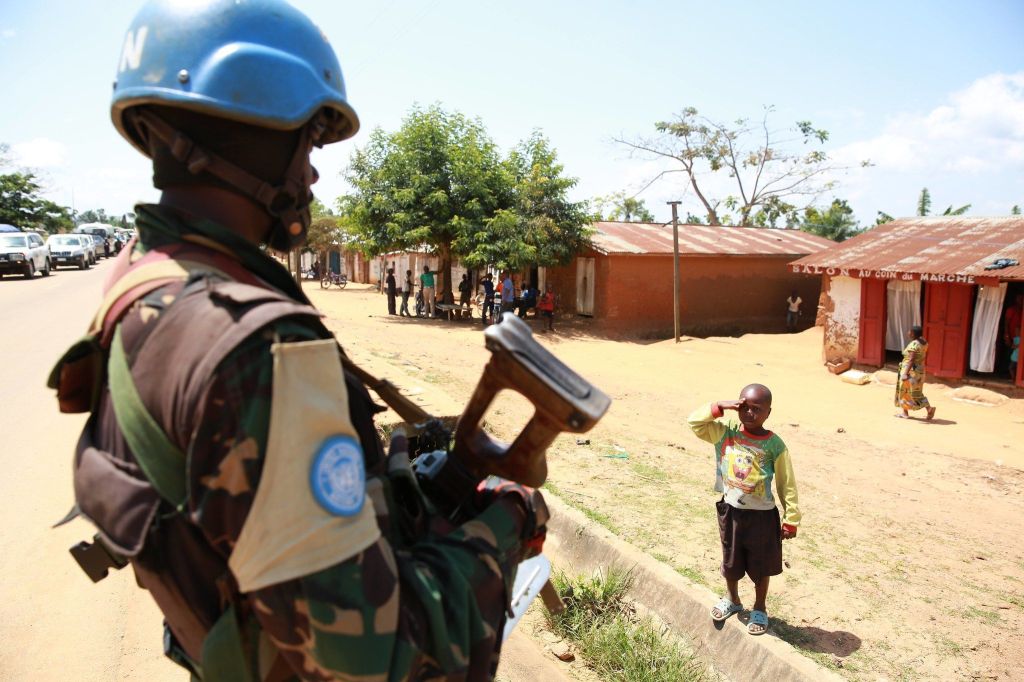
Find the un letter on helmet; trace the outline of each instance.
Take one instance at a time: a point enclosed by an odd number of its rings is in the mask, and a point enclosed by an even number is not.
[[[134,33],[129,31],[126,36],[120,63],[119,72],[137,69],[140,65],[144,44],[148,31],[148,26],[142,26]]]

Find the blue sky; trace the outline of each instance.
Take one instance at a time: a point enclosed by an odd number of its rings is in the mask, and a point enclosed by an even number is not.
[[[972,202],[971,215],[1000,215],[1024,200],[1024,3],[1017,0],[971,2],[542,2],[492,3],[457,0],[384,0],[377,3],[294,0],[324,30],[340,56],[351,100],[364,125],[356,139],[317,152],[314,161],[322,175],[316,193],[328,203],[346,190],[340,175],[351,152],[376,125],[393,131],[412,105],[436,103],[481,119],[497,143],[506,149],[539,127],[557,148],[567,173],[580,179],[574,195],[580,200],[621,190],[636,192],[665,165],[632,155],[611,138],[652,135],[654,124],[690,105],[719,120],[761,116],[763,105],[773,105],[775,128],[807,118],[832,133],[826,149],[844,163],[870,159],[876,165],[840,176],[836,195],[849,200],[863,224],[872,222],[878,209],[896,215],[912,215],[920,188],[929,187],[936,210]],[[147,161],[118,137],[109,121],[109,95],[125,30],[139,4],[0,0],[0,52],[5,96],[0,111],[0,141],[10,144],[19,162],[42,171],[50,197],[63,204],[122,213],[139,200],[155,200]],[[640,193],[660,221],[670,217],[664,202],[676,198],[696,214],[698,203],[677,174]],[[710,193],[724,195],[728,185],[709,179]]]

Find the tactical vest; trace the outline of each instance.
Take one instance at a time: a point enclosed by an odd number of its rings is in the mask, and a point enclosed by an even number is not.
[[[108,569],[132,564],[139,584],[150,592],[166,618],[164,644],[167,655],[191,671],[194,678],[224,680],[287,679],[295,676],[279,653],[257,663],[251,652],[272,646],[248,612],[226,562],[186,517],[186,456],[182,448],[191,434],[180,432],[195,412],[205,386],[221,362],[252,334],[286,317],[300,320],[324,338],[331,338],[315,309],[280,293],[219,251],[189,242],[155,249],[133,262],[131,243],[118,257],[101,305],[86,336],[67,350],[50,375],[49,386],[57,390],[61,412],[91,412],[77,447],[74,465],[76,506],[64,521],[81,514],[99,529],[93,543],[80,543],[71,552],[94,581],[104,578]],[[359,378],[346,366],[345,381],[350,397],[350,413],[363,447],[367,476],[380,475],[385,462],[371,417],[377,409]],[[139,300],[161,310],[147,335],[126,349],[119,324],[128,310]],[[143,384],[133,377],[158,367],[160,381]]]

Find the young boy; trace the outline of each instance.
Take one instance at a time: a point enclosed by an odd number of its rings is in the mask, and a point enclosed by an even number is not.
[[[553,332],[553,323],[555,303],[555,296],[551,285],[547,285],[545,293],[540,298],[537,304],[538,313],[547,320],[547,331]]]
[[[747,629],[751,635],[762,635],[767,629],[766,599],[770,577],[782,573],[782,540],[795,537],[800,519],[796,483],[788,450],[781,439],[763,426],[771,411],[772,395],[768,388],[759,384],[752,384],[742,389],[739,400],[716,402],[696,410],[687,421],[697,436],[715,446],[717,471],[715,489],[724,495],[716,504],[723,556],[721,572],[725,579],[728,593],[711,610],[712,620],[721,621],[743,610],[738,593],[738,582],[745,573],[755,584],[755,601]],[[740,424],[717,422],[727,410],[736,410]],[[781,522],[771,489],[773,478],[784,515]]]

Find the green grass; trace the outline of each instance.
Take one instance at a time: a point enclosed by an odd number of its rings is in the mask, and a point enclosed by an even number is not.
[[[963,645],[951,639],[943,637],[937,637],[934,641],[940,653],[945,656],[950,657],[958,657],[962,655],[964,650]]]
[[[667,474],[656,467],[637,462],[632,464],[631,468],[635,474],[642,478],[655,482],[664,482],[668,480]]]
[[[953,612],[956,614],[966,619],[976,619],[994,625],[1002,620],[1000,614],[994,611],[980,608],[974,606],[970,606]]]
[[[555,484],[549,480],[542,487],[543,490],[549,492],[558,497],[574,508],[583,513],[587,518],[604,527],[614,534],[619,535],[621,531],[608,515],[582,503],[572,497],[571,493],[567,493],[563,491]]]
[[[651,619],[637,617],[634,607],[625,598],[633,580],[632,573],[613,569],[593,576],[570,578],[560,573],[555,576],[555,583],[566,604],[566,610],[560,614],[547,616],[549,624],[556,633],[575,643],[589,666],[604,680],[610,682],[696,682],[708,679],[705,665],[683,646],[677,638],[665,629],[656,626]]]
[[[673,566],[673,568],[676,572],[697,584],[710,588],[712,586],[702,573],[693,567],[685,566]]]

